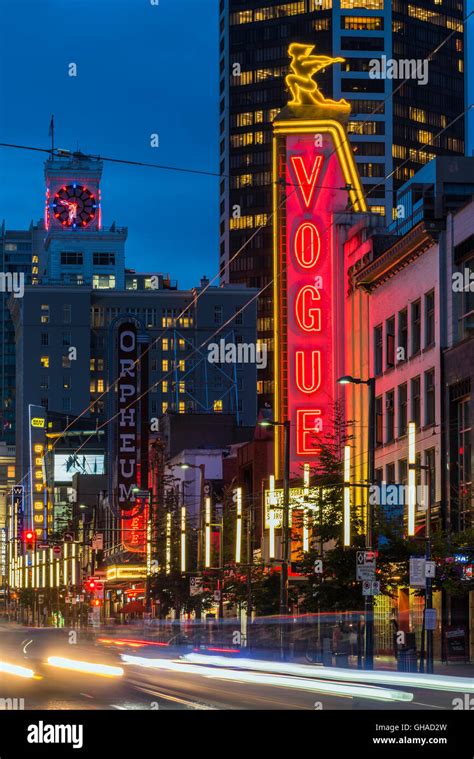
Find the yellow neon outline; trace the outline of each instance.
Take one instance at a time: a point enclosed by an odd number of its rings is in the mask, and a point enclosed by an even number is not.
[[[324,96],[313,78],[315,74],[333,64],[345,62],[345,58],[320,55],[311,55],[315,48],[315,44],[301,43],[296,43],[289,44],[288,53],[291,58],[290,67],[292,73],[288,74],[284,80],[293,97],[288,103],[289,106],[314,105],[323,106],[346,111],[351,109],[349,103],[343,99],[339,101],[328,99]]]
[[[273,314],[274,322],[275,356],[275,414],[279,413],[281,405],[280,369],[281,365],[280,330],[280,323],[279,318],[281,313],[279,291],[281,273],[279,267],[279,237],[278,232],[280,213],[278,206],[278,156],[277,149],[281,135],[327,133],[331,135],[340,164],[345,182],[350,185],[349,198],[354,212],[367,212],[368,208],[362,188],[355,161],[347,135],[343,127],[339,122],[332,119],[293,119],[276,121],[273,126],[273,139],[272,143],[273,153],[273,256],[274,278],[273,282],[274,310]],[[274,449],[275,453],[275,471],[277,479],[281,477],[280,457],[281,441],[281,428],[275,427],[274,437],[275,441]],[[327,105],[329,111],[332,105]]]

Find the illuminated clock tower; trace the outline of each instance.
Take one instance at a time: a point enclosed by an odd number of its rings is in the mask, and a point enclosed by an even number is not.
[[[99,289],[124,289],[125,244],[128,229],[118,227],[114,224],[108,228],[104,228],[102,222],[101,193],[100,184],[102,176],[103,165],[100,160],[90,158],[80,153],[56,156],[45,163],[46,196],[45,201],[45,221],[46,235],[44,255],[40,263],[37,280],[44,284],[84,285]]]

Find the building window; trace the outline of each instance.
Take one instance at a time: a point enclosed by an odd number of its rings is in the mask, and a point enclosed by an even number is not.
[[[41,306],[41,315],[40,320],[42,324],[46,324],[49,323],[50,319],[50,312],[49,305],[43,304]]]
[[[430,448],[425,451],[425,468],[425,482],[428,492],[429,503],[432,507],[436,500],[436,494],[435,457],[435,448]]]
[[[65,347],[70,347],[71,345],[71,333],[69,332],[63,332],[62,335],[62,346]]]
[[[397,353],[397,359],[400,355],[399,361],[403,361],[407,359],[408,349],[408,320],[407,309],[401,310],[398,315],[398,348],[401,349]]]
[[[62,368],[71,368],[71,359],[67,356],[62,355]]]
[[[435,424],[435,415],[436,411],[435,404],[435,369],[425,372],[425,422],[426,426]]]
[[[407,459],[403,459],[398,462],[398,484],[406,485],[408,481],[408,470]]]
[[[115,288],[116,284],[116,279],[115,275],[103,274],[93,274],[93,289],[111,289]]]
[[[49,376],[47,375],[41,375],[40,380],[40,389],[43,390],[48,390],[49,388]]]
[[[63,397],[62,400],[62,410],[65,411],[70,411],[71,407],[71,399],[68,397]]]
[[[221,400],[215,400],[213,405],[214,411],[214,412],[219,413],[221,413],[223,410],[223,401]]]
[[[47,410],[48,410],[49,406],[49,399],[46,397],[42,397],[40,401],[40,405]]]
[[[71,323],[71,305],[69,304],[63,304],[63,323]]]
[[[185,403],[184,401],[180,401],[178,405],[178,410],[180,414],[184,414],[186,411],[185,407]]]
[[[391,463],[386,465],[386,480],[387,484],[395,484],[395,463]]]
[[[215,306],[214,307],[214,324],[218,324],[218,325],[222,324],[223,320],[223,308],[221,305],[217,305]]]
[[[46,347],[49,345],[49,334],[47,333],[41,333],[41,346]]]
[[[169,371],[169,363],[168,359],[163,359],[162,362],[162,371],[167,372]]]
[[[408,414],[408,408],[407,387],[406,383],[399,386],[398,389],[398,437],[401,437],[407,434]]]
[[[420,351],[421,345],[421,301],[418,300],[411,304],[411,355],[414,355]]]
[[[394,367],[395,363],[395,317],[392,317],[386,321],[386,364],[388,368]]]
[[[395,417],[394,408],[394,392],[393,390],[386,393],[385,397],[386,413],[386,442],[389,443],[394,440],[394,421]]]
[[[420,377],[418,376],[411,380],[411,421],[415,422],[417,428],[419,428],[421,423],[421,394]]]
[[[376,398],[376,445],[383,445],[383,401],[382,397]]]
[[[463,530],[468,529],[472,524],[472,485],[471,452],[472,428],[470,420],[470,397],[461,400],[457,405],[457,449],[456,453],[457,459],[458,485],[458,529]]]
[[[168,406],[169,406],[168,402],[162,402],[162,414],[165,414],[168,410]]]
[[[69,390],[71,389],[71,375],[63,375],[63,388]]]
[[[242,325],[243,321],[243,311],[242,311],[240,306],[236,306],[236,310],[235,323],[237,325]]]
[[[435,344],[435,298],[434,289],[425,295],[425,347],[429,347]]]
[[[41,356],[40,361],[42,367],[45,368],[49,368],[50,363],[49,362],[49,356],[43,355],[45,356]]]
[[[115,265],[115,253],[93,252],[93,266],[106,265],[104,266],[111,265]]]
[[[374,328],[374,366],[375,374],[378,375],[382,373],[383,367],[383,329],[382,324]]]
[[[97,392],[102,393],[104,392],[104,380],[102,379],[98,379],[97,382]]]
[[[83,265],[83,254],[79,252],[61,252],[61,265]]]

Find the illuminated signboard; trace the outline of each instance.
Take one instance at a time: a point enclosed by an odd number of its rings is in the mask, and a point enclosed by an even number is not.
[[[118,372],[117,395],[118,410],[117,421],[117,437],[115,463],[116,479],[116,503],[123,515],[121,521],[122,542],[126,550],[132,552],[144,552],[146,548],[146,509],[142,509],[142,502],[136,498],[132,490],[140,484],[140,470],[139,453],[140,449],[139,426],[139,377],[137,325],[132,321],[120,325],[118,329]]]
[[[312,45],[291,45],[292,73],[286,79],[294,100],[280,113],[274,124],[274,253],[275,283],[274,287],[276,367],[276,417],[279,421],[290,420],[291,439],[290,462],[292,476],[301,477],[303,464],[316,458],[320,438],[330,431],[331,408],[335,398],[335,355],[337,348],[337,307],[344,284],[339,280],[335,254],[337,239],[334,226],[335,214],[346,210],[365,211],[366,207],[349,142],[343,125],[351,109],[345,101],[334,102],[323,97],[312,77],[322,67],[341,60],[311,55]],[[276,437],[276,472],[281,474],[281,430]]]
[[[103,454],[89,454],[81,455],[76,458],[67,454],[54,454],[54,479],[56,483],[71,482],[74,474],[95,474],[99,475],[104,474],[104,462],[105,458]]]
[[[46,472],[46,438],[45,434],[46,428],[46,410],[40,406],[29,405],[30,437],[29,443],[30,447],[30,497],[28,501],[28,510],[24,527],[33,528],[38,539],[43,540],[47,539],[47,523],[50,516],[48,512],[48,496]]]

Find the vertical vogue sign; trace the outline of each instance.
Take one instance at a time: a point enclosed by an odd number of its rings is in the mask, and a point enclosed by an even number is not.
[[[333,171],[329,180],[326,164],[330,161],[315,145],[314,136],[304,137],[294,135],[287,138],[287,155],[286,168],[288,195],[286,207],[288,237],[286,254],[288,319],[287,328],[288,400],[288,417],[293,423],[294,453],[298,459],[315,455],[319,436],[325,433],[333,384],[332,359],[332,292],[331,209],[329,197],[321,190],[321,177],[326,176],[325,183],[331,184],[335,179]]]
[[[344,211],[352,200],[354,210],[363,210],[364,203],[351,152],[342,126],[333,120],[307,121],[275,121],[274,164],[275,178],[285,177],[285,188],[277,181],[275,195],[275,208],[277,216],[275,243],[275,311],[277,366],[276,407],[279,420],[289,419],[291,423],[291,476],[302,476],[302,465],[316,456],[321,439],[329,432],[335,393],[335,317],[338,305],[335,301],[338,291],[343,295],[343,283],[335,283],[336,270],[333,250],[334,232],[334,213]],[[277,451],[277,464],[281,459],[281,451]],[[345,189],[350,183],[352,190]]]

